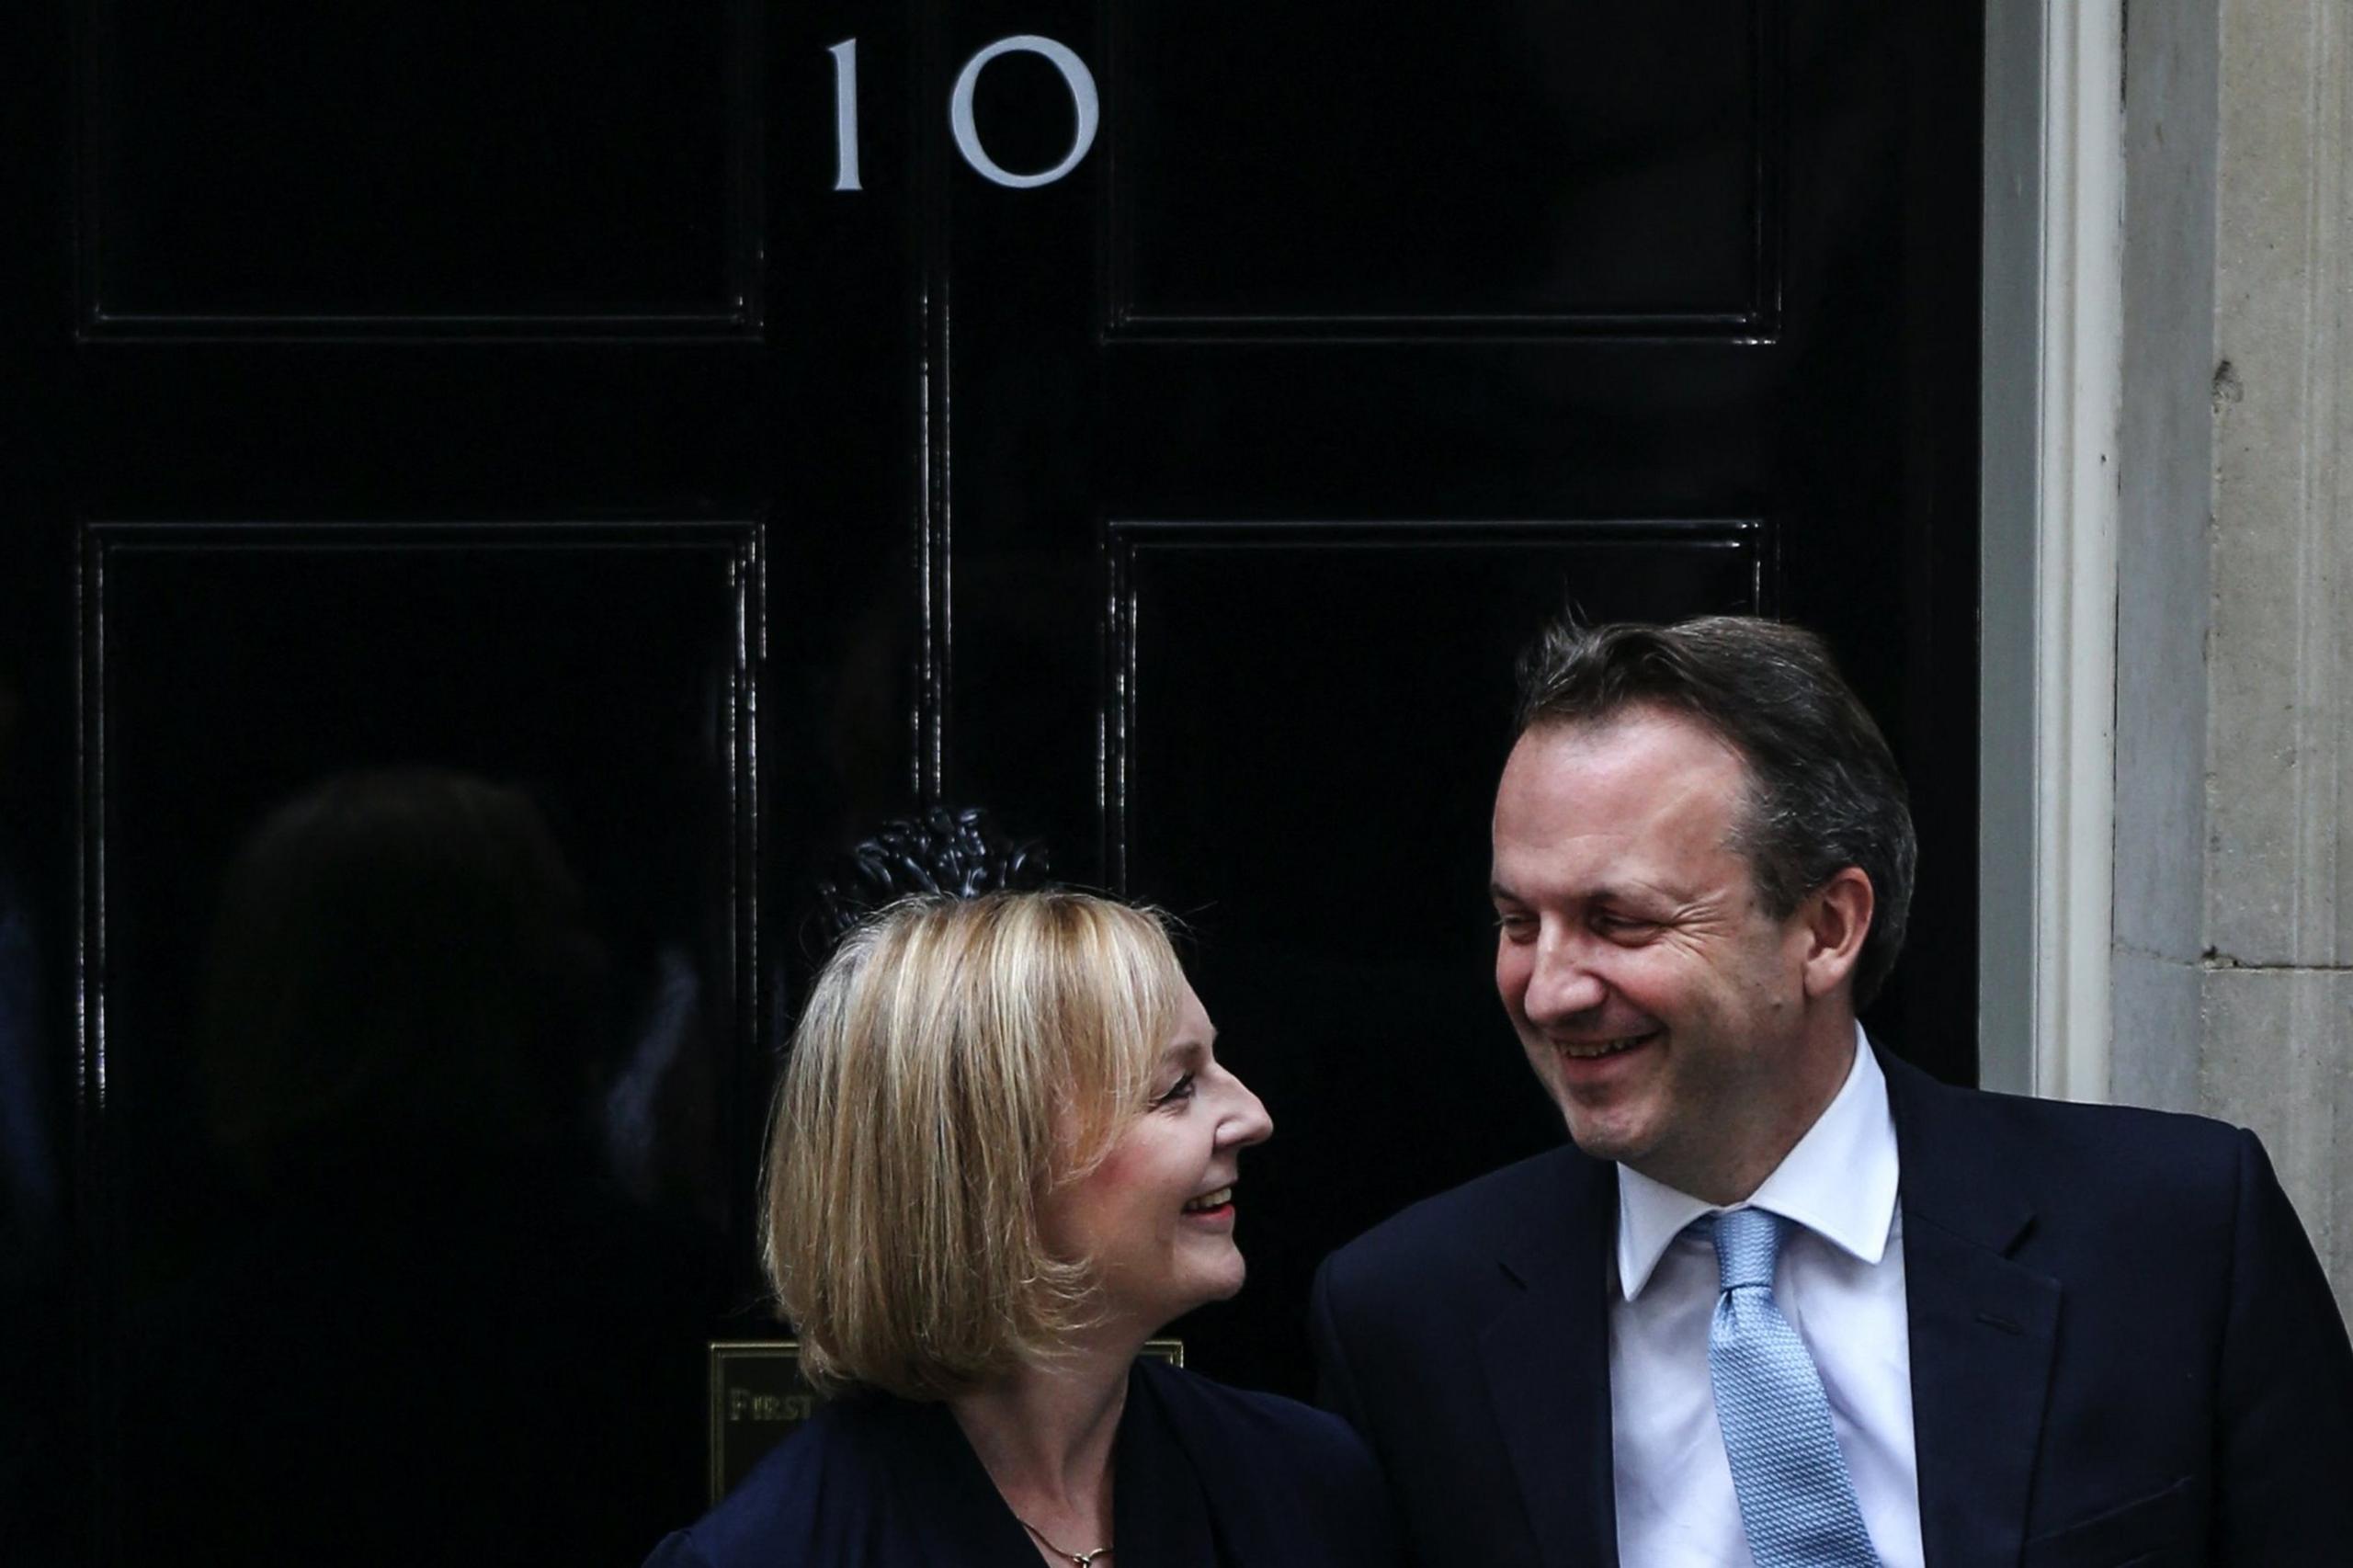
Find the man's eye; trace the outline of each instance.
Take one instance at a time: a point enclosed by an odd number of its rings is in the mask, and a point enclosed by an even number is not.
[[[1175,1085],[1154,1101],[1154,1106],[1164,1106],[1187,1100],[1193,1096],[1195,1090],[1195,1074],[1188,1073],[1180,1076]]]
[[[1506,935],[1517,938],[1525,937],[1533,932],[1536,923],[1532,917],[1525,914],[1514,912],[1497,912],[1496,920],[1497,928]]]
[[[1622,937],[1640,934],[1655,928],[1657,922],[1638,916],[1607,912],[1597,912],[1591,917],[1591,924],[1596,931],[1605,936]]]

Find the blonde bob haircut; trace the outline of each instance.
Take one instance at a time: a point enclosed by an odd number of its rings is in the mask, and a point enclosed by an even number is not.
[[[904,899],[854,929],[820,973],[793,1039],[775,1108],[765,1176],[764,1262],[779,1306],[800,1335],[803,1373],[827,1392],[863,1384],[914,1399],[944,1399],[1054,1353],[1088,1317],[1093,1282],[1087,1260],[1050,1256],[1040,1232],[1040,1199],[1092,1170],[1147,1102],[1155,1064],[1176,1028],[1185,980],[1158,915],[1072,891]]]

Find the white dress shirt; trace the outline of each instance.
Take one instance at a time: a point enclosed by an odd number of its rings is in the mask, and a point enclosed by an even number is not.
[[[1884,1568],[1922,1568],[1898,1183],[1898,1155],[1883,1074],[1858,1028],[1856,1060],[1839,1094],[1747,1203],[1794,1221],[1776,1266],[1775,1300],[1814,1358],[1865,1523]],[[1609,1299],[1609,1364],[1618,1538],[1623,1568],[1753,1568],[1715,1410],[1707,1357],[1710,1325],[1719,1293],[1716,1256],[1710,1241],[1680,1234],[1692,1221],[1722,1210],[1621,1166],[1615,1279]]]

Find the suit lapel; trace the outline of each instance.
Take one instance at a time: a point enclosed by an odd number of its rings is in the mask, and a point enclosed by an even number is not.
[[[1526,1242],[1501,1264],[1514,1296],[1483,1330],[1480,1349],[1489,1392],[1542,1560],[1551,1568],[1617,1568],[1604,1260],[1616,1229],[1615,1168],[1564,1151],[1562,1165],[1567,1199],[1520,1227]]]
[[[1235,1462],[1246,1457],[1193,1429],[1200,1425],[1165,1399],[1154,1380],[1140,1363],[1131,1371],[1129,1391],[1114,1449],[1114,1540],[1128,1568],[1188,1568],[1219,1561],[1208,1498],[1218,1497],[1235,1561],[1247,1563],[1282,1562],[1285,1546],[1264,1515],[1264,1483],[1233,1471]]]
[[[2018,1182],[2018,1163],[1986,1146],[1967,1123],[1967,1098],[1884,1055],[1901,1166],[1904,1252],[1920,1514],[1927,1568],[2018,1560],[2052,1371],[2062,1295],[2060,1282],[2015,1262],[2010,1254],[2031,1228],[2034,1211]]]

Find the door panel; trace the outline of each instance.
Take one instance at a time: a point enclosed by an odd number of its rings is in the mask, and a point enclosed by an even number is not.
[[[1159,0],[1105,11],[1115,151],[1107,202],[1111,321],[1120,336],[1682,333],[1756,336],[1772,332],[1779,141],[1774,134],[1781,7],[1768,4],[1603,8],[1508,4],[1469,8],[1415,0],[1352,17],[1345,28],[1311,8],[1211,8]]]
[[[532,1528],[550,1561],[593,1561],[675,1495],[669,1466],[648,1462],[638,1435],[694,1419],[703,1314],[747,1190],[725,1153],[721,1101],[756,1004],[752,643],[762,608],[752,526],[209,527],[161,524],[90,529],[85,575],[91,660],[92,960],[100,974],[88,1072],[105,1087],[84,1173],[97,1209],[92,1321],[115,1351],[98,1362],[99,1516],[126,1562],[176,1561],[193,1541],[226,1560],[481,1560],[508,1548],[520,1498],[574,1497]]]
[[[83,256],[84,321],[96,333],[344,334],[744,331],[756,326],[762,138],[754,14],[742,0],[411,5],[267,3],[233,8],[173,6],[146,0],[84,0]]]

